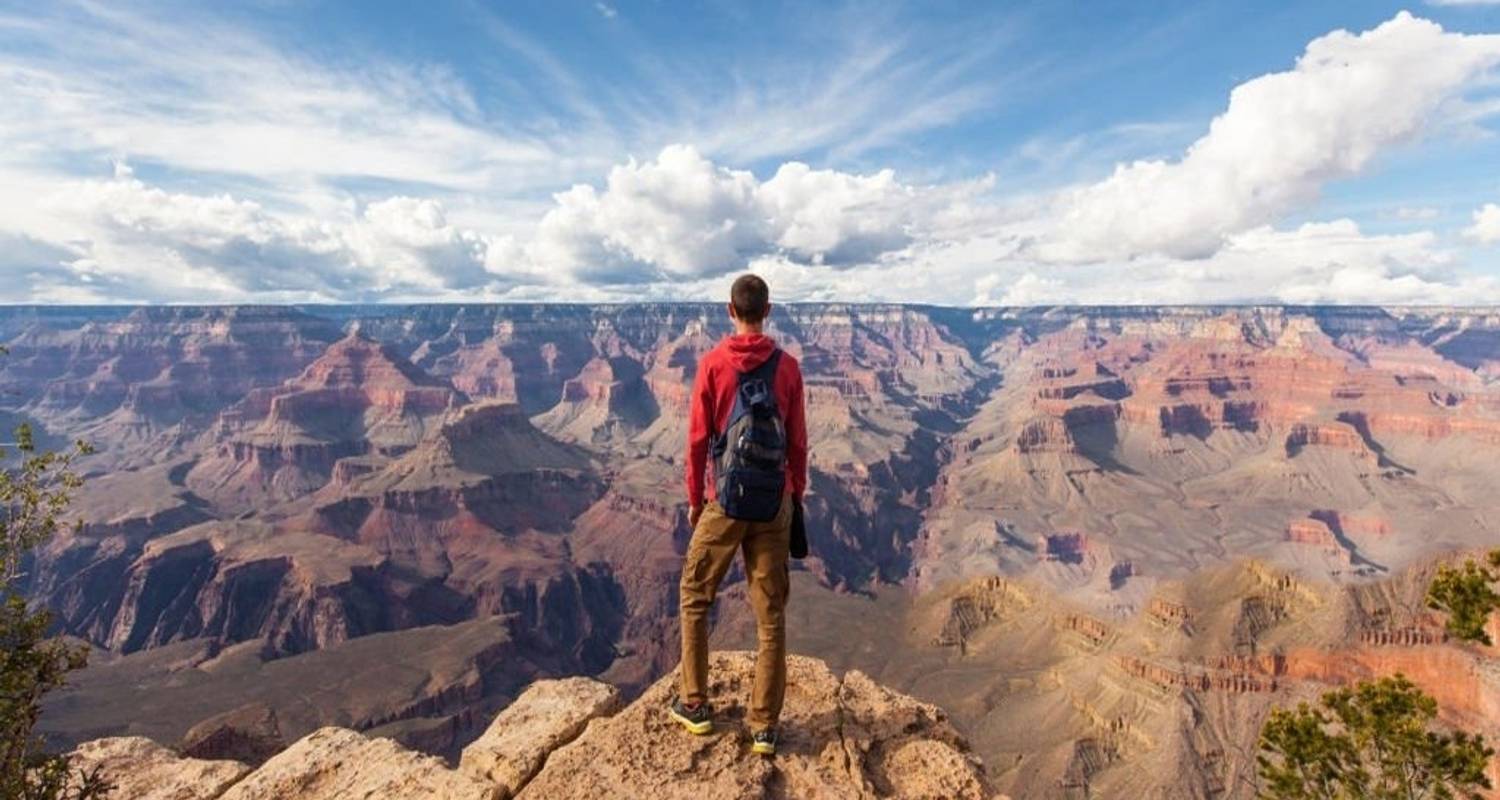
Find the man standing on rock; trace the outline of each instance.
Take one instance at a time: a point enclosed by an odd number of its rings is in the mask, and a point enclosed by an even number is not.
[[[682,647],[680,696],[670,705],[671,716],[694,734],[705,735],[713,731],[712,710],[708,701],[708,649],[706,616],[737,551],[742,552],[750,600],[757,620],[758,650],[749,720],[753,753],[774,755],[786,680],[785,609],[789,588],[788,562],[795,525],[800,556],[805,553],[801,500],[806,485],[807,441],[802,377],[797,360],[780,349],[762,330],[771,308],[767,283],[755,274],[745,274],[734,280],[727,312],[735,327],[699,364],[692,393],[686,480],[693,532],[685,557],[680,583]]]

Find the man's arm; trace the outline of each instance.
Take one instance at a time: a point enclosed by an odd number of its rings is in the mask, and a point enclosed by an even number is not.
[[[695,378],[690,403],[690,421],[687,445],[686,485],[690,510],[690,525],[695,526],[704,503],[706,465],[712,433],[713,407],[712,389],[706,365],[700,363]]]
[[[791,385],[791,400],[786,415],[786,426],[788,439],[787,464],[793,495],[796,500],[800,501],[806,489],[807,479],[808,446],[805,413],[804,386],[799,364],[793,364]]]

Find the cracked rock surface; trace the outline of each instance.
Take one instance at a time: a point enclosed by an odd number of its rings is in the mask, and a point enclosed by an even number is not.
[[[590,720],[612,713],[619,708],[620,694],[616,687],[588,678],[537,681],[496,717],[484,734],[463,750],[459,769],[495,784],[502,797],[509,797],[532,778],[555,749],[575,739]]]
[[[996,796],[985,779],[982,766],[940,709],[884,688],[855,670],[840,680],[821,660],[789,656],[787,693],[778,756],[769,760],[750,753],[747,715],[754,660],[750,653],[715,653],[710,662],[712,702],[716,710],[716,733],[700,737],[687,734],[664,711],[678,684],[675,672],[661,679],[619,715],[593,721],[578,739],[551,754],[541,772],[520,791],[519,800],[618,797],[717,799],[749,797],[827,799],[892,797],[990,800]]]

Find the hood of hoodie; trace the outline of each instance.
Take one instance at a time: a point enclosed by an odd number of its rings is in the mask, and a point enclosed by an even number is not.
[[[745,372],[753,369],[766,361],[776,347],[775,340],[761,333],[749,333],[725,336],[718,345],[736,371]]]

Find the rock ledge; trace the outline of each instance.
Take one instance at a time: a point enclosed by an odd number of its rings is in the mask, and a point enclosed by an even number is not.
[[[745,717],[754,665],[750,653],[716,653],[710,665],[718,731],[705,737],[690,736],[665,716],[664,708],[675,689],[676,674],[665,676],[622,711],[615,688],[587,678],[538,681],[498,716],[486,732],[464,751],[458,770],[385,739],[372,739],[345,729],[325,728],[308,735],[254,770],[237,762],[187,759],[143,740],[107,739],[84,744],[75,753],[84,767],[98,767],[106,778],[121,787],[154,787],[164,792],[139,796],[236,800],[351,797],[552,800],[606,797],[709,800],[750,797],[828,799],[893,797],[995,800],[981,764],[940,709],[884,688],[855,670],[839,679],[821,660],[791,656],[780,753],[774,760],[751,755]]]

